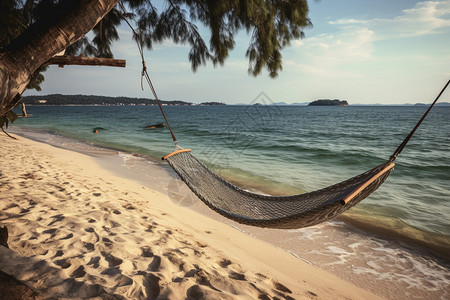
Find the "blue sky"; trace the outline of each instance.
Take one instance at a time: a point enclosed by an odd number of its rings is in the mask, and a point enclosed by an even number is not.
[[[274,102],[307,102],[325,98],[346,100],[351,104],[371,104],[375,103],[388,104],[431,102],[450,77],[450,0],[439,1],[387,0],[323,0],[309,2],[311,19],[313,27],[305,30],[305,38],[294,42],[283,51],[283,70],[276,79],[270,79],[266,72],[255,78],[247,75],[248,62],[244,55],[250,38],[244,31],[236,36],[236,46],[224,66],[214,68],[210,63],[205,67],[200,67],[196,73],[192,73],[188,57],[188,45],[176,45],[169,41],[156,45],[152,51],[146,51],[145,56],[152,81],[160,99],[169,100],[182,100],[197,103],[208,101],[222,101],[228,103],[249,103],[263,91]],[[148,88],[143,92],[140,87],[141,64],[137,49],[127,28],[121,27],[121,40],[114,45],[114,57],[127,59],[127,68],[68,66],[62,69],[52,65],[45,74],[46,79],[41,92],[26,91],[24,95],[71,94],[140,97],[153,98]],[[450,102],[450,90],[440,100]]]

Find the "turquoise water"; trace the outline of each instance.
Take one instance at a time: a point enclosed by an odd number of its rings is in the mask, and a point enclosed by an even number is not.
[[[391,106],[308,107],[304,106],[192,106],[164,107],[169,120],[181,147],[192,149],[194,154],[221,175],[241,186],[271,194],[289,194],[310,191],[336,183],[363,172],[387,159],[414,126],[427,107]],[[348,215],[370,223],[374,217],[387,228],[405,235],[412,235],[425,242],[437,238],[441,246],[450,247],[450,157],[450,107],[435,107],[397,160],[395,170],[386,182],[375,193],[351,210]],[[168,128],[144,129],[144,126],[164,122],[156,106],[27,106],[27,112],[33,114],[33,118],[19,119],[14,123],[14,128],[26,128],[58,135],[101,146],[138,154],[158,159],[174,149]],[[93,134],[93,128],[101,127],[98,134]]]

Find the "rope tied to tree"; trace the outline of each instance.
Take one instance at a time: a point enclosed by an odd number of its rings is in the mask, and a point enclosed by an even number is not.
[[[177,140],[173,132],[169,122],[163,109],[160,101],[157,95],[152,83],[149,75],[147,69],[145,58],[143,52],[143,43],[141,39],[133,27],[129,22],[125,16],[119,11],[119,13],[124,20],[132,31],[138,47],[139,53],[141,57],[142,66],[141,79],[141,89],[144,90],[143,82],[143,78],[145,78],[147,82],[148,86],[149,86],[156,101],[165,121],[169,130],[176,148],[179,148]]]
[[[146,61],[142,60],[142,65],[141,80],[141,88],[144,92],[143,79],[145,75],[146,69],[146,67],[145,62]]]

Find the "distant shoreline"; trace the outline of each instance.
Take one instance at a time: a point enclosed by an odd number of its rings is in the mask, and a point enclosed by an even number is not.
[[[52,94],[39,96],[38,95],[24,96],[22,100],[26,105],[49,106],[133,106],[152,106],[157,105],[156,100],[147,98],[138,98],[119,96],[120,97],[115,97],[92,95],[70,95]],[[312,103],[324,100],[325,99],[308,102],[297,102],[293,103],[279,102],[274,102],[267,104],[259,104],[262,106],[322,106],[360,106],[428,106],[432,103],[420,103],[386,104],[376,103],[366,104],[358,103],[338,105],[316,105]],[[196,103],[179,100],[159,100],[163,106],[246,106],[253,105],[250,103],[236,103],[228,104],[223,102],[209,101],[205,101],[200,103]],[[450,102],[438,102],[435,106],[450,106]],[[336,101],[334,100],[325,100],[327,101]],[[343,102],[348,102],[344,100]]]
[[[99,106],[103,107],[106,106],[157,106],[157,104],[30,104],[26,103],[27,106],[44,106],[48,107],[53,106],[71,106],[75,107],[90,106],[94,106],[92,107]],[[431,104],[353,104],[347,106],[350,107],[408,107],[420,107],[424,106],[428,107]],[[281,105],[274,104],[266,106],[301,107],[307,107],[310,105],[287,104]],[[222,106],[239,107],[246,107],[251,105],[249,104],[227,104]],[[197,106],[195,107],[202,106],[214,106],[212,105],[195,104],[189,105],[169,105],[164,106]],[[450,106],[450,102],[445,102],[441,103],[436,103],[435,106],[446,107]],[[324,106],[325,107],[333,107],[331,106]],[[319,105],[314,107],[320,107]]]

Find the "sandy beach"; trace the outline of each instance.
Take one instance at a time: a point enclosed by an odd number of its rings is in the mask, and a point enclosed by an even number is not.
[[[43,298],[154,299],[380,299],[380,297],[309,264],[278,248],[244,234],[227,225],[175,204],[165,195],[126,178],[122,178],[101,167],[92,157],[19,137],[15,140],[0,135],[0,154],[3,158],[0,170],[0,226],[7,226],[9,233],[9,249],[0,246],[0,271],[21,281]]]

